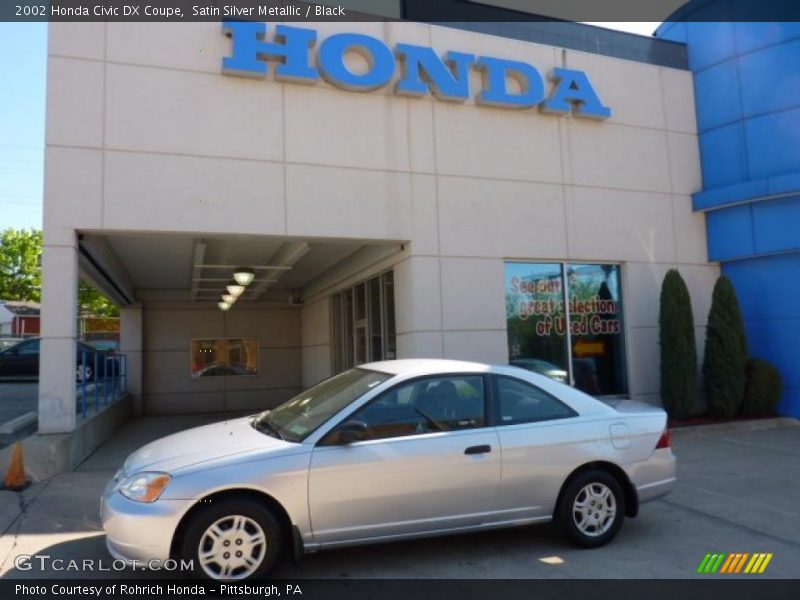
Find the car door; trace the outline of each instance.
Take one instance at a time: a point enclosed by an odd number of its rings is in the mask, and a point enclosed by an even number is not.
[[[7,378],[15,378],[34,379],[38,377],[39,365],[39,339],[23,341],[8,349],[0,355],[0,376]]]
[[[532,520],[550,518],[562,483],[575,465],[584,462],[580,457],[592,445],[591,426],[581,423],[578,413],[562,401],[527,381],[504,375],[492,375],[495,422],[500,442],[502,459],[502,476],[498,496],[498,514],[506,519]]]
[[[338,443],[336,428],[318,443],[312,454],[309,478],[309,507],[315,543],[330,544],[464,527],[481,523],[494,506],[500,478],[500,459],[496,430],[488,426],[486,394],[487,379],[481,373],[423,378],[400,384],[372,401],[345,421],[366,424],[368,439],[347,444]]]

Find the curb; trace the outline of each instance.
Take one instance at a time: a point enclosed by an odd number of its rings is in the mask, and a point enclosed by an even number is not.
[[[29,412],[22,415],[5,423],[0,426],[0,434],[8,435],[12,435],[38,421],[38,413],[34,411],[35,412]]]
[[[772,418],[736,421],[723,423],[682,427],[670,429],[673,439],[691,439],[714,435],[721,435],[733,433],[742,433],[756,431],[769,430],[787,427],[793,427],[800,426],[800,420],[788,417],[777,417]]]

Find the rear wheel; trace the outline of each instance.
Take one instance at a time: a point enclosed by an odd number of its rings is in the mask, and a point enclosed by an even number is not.
[[[625,502],[623,490],[615,477],[607,472],[599,470],[592,470],[581,474],[571,480],[564,490],[558,512],[557,519],[559,524],[571,541],[580,546],[587,547],[598,547],[607,543],[616,536],[622,524],[625,512]]]
[[[283,538],[281,528],[278,521],[269,509],[257,502],[246,499],[232,499],[211,505],[194,516],[187,527],[182,546],[182,558],[194,561],[194,573],[200,577],[218,580],[242,580],[264,577],[273,569],[283,550]]]

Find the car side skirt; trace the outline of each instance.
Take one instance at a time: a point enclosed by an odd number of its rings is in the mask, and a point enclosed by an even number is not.
[[[304,548],[305,553],[321,550],[350,546],[373,544],[389,542],[451,535],[498,529],[517,527],[538,523],[548,522],[552,520],[552,516],[547,515],[538,517],[500,521],[460,527],[439,529],[409,533],[360,538],[321,543],[305,543]]]

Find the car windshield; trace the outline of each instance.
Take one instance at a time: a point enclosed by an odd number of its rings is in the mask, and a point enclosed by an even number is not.
[[[392,377],[391,374],[357,368],[349,370],[324,381],[298,395],[272,410],[261,413],[253,421],[253,425],[256,429],[292,442],[300,442],[329,419],[358,398]]]

